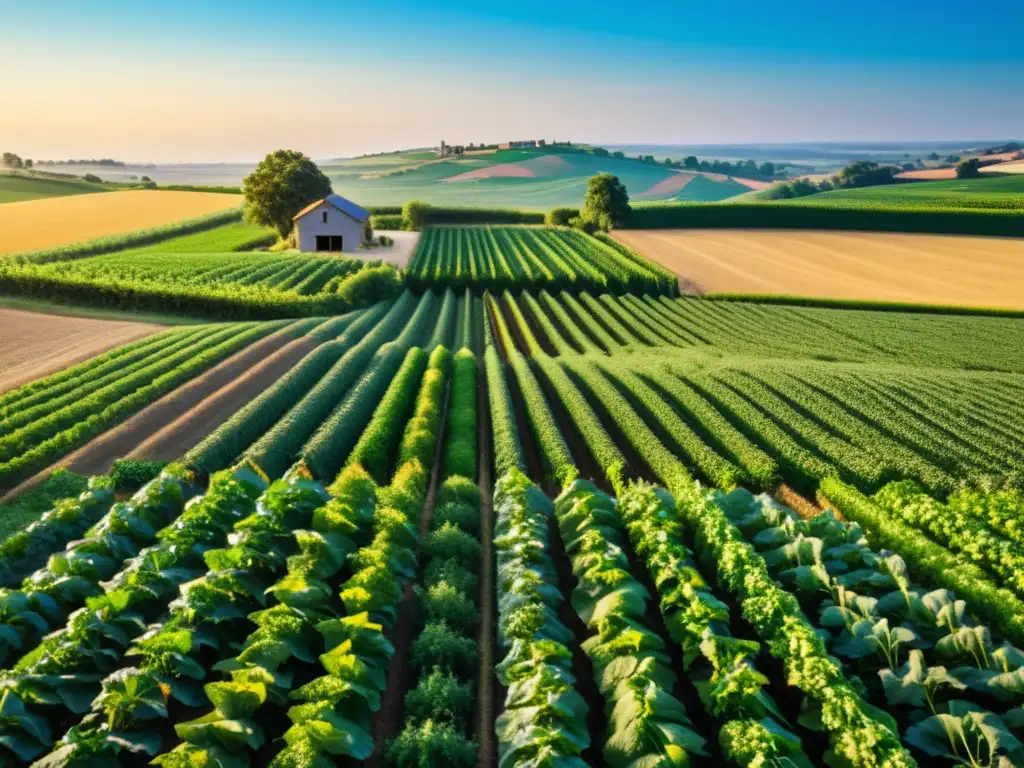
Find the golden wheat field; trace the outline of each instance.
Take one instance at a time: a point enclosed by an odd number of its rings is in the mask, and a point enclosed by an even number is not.
[[[0,254],[25,252],[160,226],[177,221],[240,206],[242,200],[238,195],[161,190],[126,190],[119,191],[7,203],[0,206]]]
[[[623,230],[615,232],[615,238],[678,274],[685,288],[700,293],[725,292],[788,295],[949,305],[1024,308],[1024,240],[994,237],[781,230]]]

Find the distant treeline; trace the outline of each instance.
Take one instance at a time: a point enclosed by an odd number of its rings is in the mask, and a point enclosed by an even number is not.
[[[591,151],[595,156],[604,157],[610,156],[619,159],[633,159],[648,165],[661,166],[688,171],[714,173],[745,178],[770,181],[780,177],[783,173],[785,166],[768,161],[760,164],[751,159],[743,161],[738,160],[734,163],[723,160],[702,160],[692,155],[676,161],[666,156],[661,162],[651,155],[630,157],[621,151],[609,152],[606,148],[594,147]]]
[[[125,167],[126,163],[122,161],[118,161],[111,159],[105,158],[103,159],[89,159],[49,160],[39,160],[35,161],[35,165],[40,166],[65,165],[92,165],[112,167]]]

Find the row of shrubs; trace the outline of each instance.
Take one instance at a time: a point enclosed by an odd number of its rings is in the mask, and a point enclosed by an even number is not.
[[[421,231],[425,226],[433,225],[510,224],[545,224],[545,214],[541,212],[512,209],[433,206],[421,201],[409,201],[400,209],[392,207],[371,207],[371,227],[376,230],[394,230]]]

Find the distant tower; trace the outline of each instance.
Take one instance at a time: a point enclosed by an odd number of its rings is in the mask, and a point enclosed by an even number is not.
[[[446,152],[446,144],[444,140],[441,140],[440,147],[440,154],[441,156],[445,156]]]

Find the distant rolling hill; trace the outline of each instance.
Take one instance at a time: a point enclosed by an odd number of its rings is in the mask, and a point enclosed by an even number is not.
[[[582,205],[588,179],[597,173],[608,172],[620,177],[634,200],[672,200],[702,202],[723,200],[749,191],[749,187],[737,181],[700,174],[680,173],[666,167],[590,154],[539,150],[500,150],[493,153],[445,159],[426,157],[422,152],[361,158],[322,165],[322,169],[331,179],[336,191],[365,205],[399,205],[407,200],[418,199],[437,205],[496,206],[539,210]]]
[[[102,185],[75,179],[58,179],[10,174],[0,174],[0,203],[5,203],[108,191],[108,188]]]

